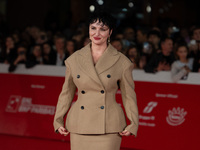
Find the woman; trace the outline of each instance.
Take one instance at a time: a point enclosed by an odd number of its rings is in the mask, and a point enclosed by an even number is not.
[[[51,42],[46,42],[42,45],[43,51],[43,63],[47,65],[54,65],[56,62],[56,51],[53,49],[51,44],[49,43]]]
[[[189,58],[187,57],[188,55],[188,51],[189,53],[188,47],[185,45],[179,45],[177,48],[176,53],[178,60],[173,63],[172,66],[171,72],[172,80],[175,82],[179,81],[181,79],[187,79],[187,76],[189,72],[193,69],[193,58]]]
[[[92,15],[89,21],[89,35],[91,43],[74,53],[65,61],[66,71],[65,81],[62,90],[60,94],[54,119],[54,127],[56,131],[63,135],[67,135],[70,131],[71,150],[119,150],[122,136],[136,135],[138,127],[138,112],[136,100],[136,96],[134,90],[134,83],[132,77],[132,73],[133,65],[129,59],[121,53],[116,50],[112,45],[108,43],[111,34],[114,26],[113,18],[109,14],[103,13],[98,13]],[[131,123],[127,127],[125,116],[122,109],[115,100],[115,95],[118,89],[118,82],[120,86],[123,102],[127,116]],[[73,99],[77,87],[78,91],[78,98],[69,111],[67,116],[65,129],[63,119],[69,108]]]
[[[10,65],[8,69],[9,72],[14,72],[16,69],[18,64],[25,64],[27,60],[27,48],[23,45],[19,45],[17,49],[17,56],[16,54],[15,58],[12,59]]]
[[[41,45],[40,44],[36,44],[36,46],[35,44],[32,50],[32,52],[29,56],[26,62],[26,68],[31,68],[38,64],[43,64],[42,51]]]
[[[68,40],[66,42],[66,49],[70,56],[71,55],[76,51],[76,41],[72,39]]]
[[[129,46],[126,52],[126,56],[131,60],[131,63],[132,61],[134,65],[134,69],[140,69],[140,60],[138,50],[136,46],[132,45],[130,46]]]
[[[7,64],[11,63],[14,58],[15,60],[16,54],[17,56],[17,51],[15,47],[15,43],[13,37],[11,36],[7,36],[9,37],[6,37],[4,46],[2,47],[2,51],[0,51],[0,64],[1,62]]]

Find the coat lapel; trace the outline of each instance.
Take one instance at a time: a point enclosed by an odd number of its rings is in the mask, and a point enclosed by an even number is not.
[[[106,50],[103,54],[99,59],[95,66],[94,65],[91,52],[90,44],[88,44],[80,50],[79,55],[81,57],[77,57],[77,61],[79,62],[80,67],[84,73],[85,73],[96,82],[102,86],[103,87],[104,87],[99,77],[99,73],[100,74],[108,69],[114,65],[119,58],[120,55],[118,54],[117,50],[114,49],[114,47],[111,47],[113,46],[109,44],[108,48]]]
[[[97,73],[100,74],[112,67],[117,61],[119,59],[120,55],[119,55],[117,50],[110,44],[109,45],[107,49],[99,59],[95,66],[96,70]]]

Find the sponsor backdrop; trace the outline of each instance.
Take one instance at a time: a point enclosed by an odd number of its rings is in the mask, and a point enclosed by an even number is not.
[[[139,129],[137,138],[132,137],[123,137],[122,143],[122,147],[128,148],[145,149],[197,149],[199,146],[199,136],[200,132],[199,127],[199,122],[200,114],[198,110],[200,104],[199,97],[200,85],[180,84],[169,83],[149,82],[135,81],[139,112]],[[69,140],[70,136],[65,137],[54,133],[53,124],[53,115],[54,117],[56,103],[64,81],[64,77],[29,75],[0,73],[0,92],[1,90],[0,99],[0,133],[14,135],[60,140]],[[117,101],[123,108],[120,91],[116,94]],[[74,103],[77,97],[76,94],[74,101]]]

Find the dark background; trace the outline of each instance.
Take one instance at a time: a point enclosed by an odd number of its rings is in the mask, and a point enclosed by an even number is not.
[[[188,27],[195,24],[200,24],[200,13],[199,9],[200,5],[200,0],[104,0],[104,5],[99,5],[96,0],[0,0],[0,27],[7,31],[11,31],[17,29],[24,29],[26,26],[35,25],[43,29],[50,28],[53,26],[60,29],[69,28],[73,29],[82,21],[87,20],[88,16],[91,12],[89,10],[90,5],[94,5],[96,9],[94,10],[102,9],[102,8],[108,11],[114,15],[118,19],[118,23],[126,25],[130,25],[134,26],[138,25],[159,26],[172,23],[177,26],[182,27]],[[149,3],[153,11],[147,14],[146,7]],[[134,7],[130,8],[128,5],[129,1],[134,3]]]

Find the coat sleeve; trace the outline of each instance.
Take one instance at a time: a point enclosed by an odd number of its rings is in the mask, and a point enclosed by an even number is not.
[[[138,125],[139,120],[138,117],[138,110],[136,96],[134,89],[134,83],[132,75],[133,65],[134,64],[129,61],[126,61],[123,65],[123,71],[120,83],[120,86],[123,103],[128,120],[129,118],[130,124],[124,129],[126,130],[130,132],[131,132],[131,134],[136,136],[137,135]]]
[[[73,80],[70,67],[67,61],[67,60],[65,61],[66,69],[65,80],[63,85],[62,90],[59,96],[56,109],[56,113],[55,113],[53,125],[54,125],[55,132],[57,132],[57,129],[62,126],[63,128],[64,126],[64,118],[67,112],[70,107],[76,91],[76,87],[73,81]]]

